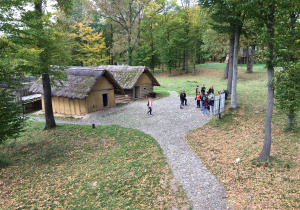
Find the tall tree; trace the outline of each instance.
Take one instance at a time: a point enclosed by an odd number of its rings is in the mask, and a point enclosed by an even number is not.
[[[282,69],[275,72],[275,79],[274,83],[276,103],[277,108],[281,109],[286,113],[288,117],[287,130],[292,130],[296,127],[297,123],[296,124],[297,115],[300,110],[300,97],[299,99],[300,91],[300,55],[299,51],[300,43],[300,30],[299,26],[300,10],[300,6],[299,2],[293,1],[286,1],[284,7],[286,11],[285,15],[282,15],[282,21],[276,25],[277,30],[281,31],[281,35],[285,38],[281,40],[277,55],[281,58],[277,59]]]
[[[57,71],[58,68],[63,68],[67,65],[68,57],[68,44],[66,43],[67,37],[61,28],[55,26],[60,26],[50,21],[51,13],[46,13],[43,9],[43,3],[46,1],[38,0],[28,1],[34,7],[34,11],[27,11],[21,14],[22,24],[20,27],[15,27],[10,31],[13,42],[18,43],[23,46],[23,51],[36,53],[27,53],[21,54],[20,52],[15,54],[26,61],[22,69],[33,74],[41,74],[43,85],[45,114],[46,122],[44,129],[50,129],[56,126],[52,108],[51,92],[50,75],[59,75],[62,79],[63,75],[62,71]],[[59,8],[66,10],[70,7],[70,0],[57,0],[56,5]],[[25,6],[26,1],[23,1],[23,6]]]
[[[128,65],[131,66],[132,64],[132,55],[133,51],[137,45],[139,37],[138,34],[140,29],[139,26],[140,17],[144,9],[150,0],[123,0],[125,1],[117,0],[118,1],[113,0],[109,0],[105,1],[101,0],[96,0],[96,8],[99,9],[99,15],[116,23],[120,28],[122,32],[124,30],[127,41]]]
[[[71,37],[74,37],[77,42],[76,41],[75,47],[75,51],[77,51],[77,55],[76,53],[75,58],[82,66],[97,66],[107,64],[109,57],[106,56],[107,48],[104,41],[104,37],[102,36],[103,32],[99,33],[94,31],[94,29],[90,26],[88,25],[92,22],[90,20],[86,19],[79,23],[80,22],[75,22],[75,25],[71,26],[72,30],[73,28],[73,33],[71,33]]]
[[[266,161],[269,159],[271,147],[271,123],[273,110],[274,96],[274,92],[272,80],[274,75],[274,67],[273,63],[274,57],[274,43],[273,43],[275,32],[274,28],[275,20],[275,4],[276,4],[274,0],[269,0],[264,2],[260,1],[260,4],[263,6],[265,15],[265,23],[267,30],[266,37],[267,43],[267,60],[266,62],[268,74],[268,93],[266,110],[265,119],[265,124],[264,129],[265,127],[264,145],[258,159],[262,161]]]
[[[0,37],[0,91],[0,144],[4,143],[7,139],[17,137],[23,129],[24,120],[21,116],[22,112],[22,103],[18,99],[17,94],[17,90],[20,85],[18,79],[19,72],[18,70],[18,66],[21,62],[9,56],[19,49],[20,46],[14,45],[9,39],[4,37]],[[14,77],[12,75],[18,76]]]

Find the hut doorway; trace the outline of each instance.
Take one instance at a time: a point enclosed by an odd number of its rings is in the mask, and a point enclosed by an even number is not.
[[[104,107],[108,107],[108,94],[102,94],[103,106]]]
[[[139,86],[135,86],[135,98],[140,98],[140,87]]]

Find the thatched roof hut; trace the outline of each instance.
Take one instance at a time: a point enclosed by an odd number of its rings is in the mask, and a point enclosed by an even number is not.
[[[56,81],[58,87],[52,86],[51,89],[51,93],[53,97],[61,97],[73,99],[82,99],[86,97],[91,91],[93,87],[96,83],[102,76],[106,77],[109,82],[113,85],[115,89],[122,91],[122,88],[114,78],[112,74],[101,67],[71,67],[65,70],[68,75],[67,80],[62,81],[62,85]],[[42,81],[41,77],[32,85],[29,91],[35,93],[43,94],[43,90]]]
[[[109,65],[105,66],[101,66],[101,68],[108,70],[114,77],[123,89],[126,95],[124,96],[121,92],[115,91],[116,102],[128,102],[132,100],[143,98],[147,97],[152,95],[153,91],[153,86],[161,86],[156,79],[151,73],[145,66],[122,66]]]
[[[142,74],[144,73],[149,77],[152,82],[153,87],[154,86],[160,86],[160,85],[156,79],[147,68],[148,67],[142,66],[122,66],[109,65],[105,66],[101,66],[101,68],[108,70],[114,77],[123,89],[132,89]]]
[[[115,96],[114,91],[117,90],[121,93],[125,94],[121,86],[116,81],[111,73],[100,67],[72,67],[65,70],[68,75],[66,80],[62,82],[62,86],[56,80],[55,82],[61,86],[52,86],[51,92],[52,96],[52,101],[53,109],[54,113],[57,113],[71,115],[84,115],[91,112],[102,110],[106,108],[113,107],[116,105],[115,100]],[[42,79],[40,78],[35,84],[31,86],[30,91],[36,93],[42,94],[42,100],[43,102],[43,94]],[[44,103],[42,102],[42,107],[44,111]]]

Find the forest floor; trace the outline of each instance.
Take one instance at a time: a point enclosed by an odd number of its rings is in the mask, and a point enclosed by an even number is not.
[[[212,174],[214,174],[226,190],[228,194],[228,204],[234,209],[295,209],[300,208],[300,174],[299,129],[300,125],[298,123],[298,129],[290,132],[284,130],[287,120],[286,114],[274,108],[272,123],[272,144],[270,161],[260,163],[257,159],[263,147],[264,135],[264,119],[267,95],[267,71],[263,65],[254,65],[254,73],[246,73],[245,65],[239,65],[238,75],[237,98],[238,108],[234,110],[229,109],[230,105],[230,97],[226,104],[226,109],[220,121],[217,116],[210,120],[208,124],[191,132],[186,136],[186,140],[190,145],[192,149],[206,166]],[[156,75],[162,86],[155,89],[159,90],[177,90],[179,93],[183,88],[190,95],[194,95],[196,85],[200,86],[204,83],[207,88],[214,85],[214,90],[226,89],[227,81],[222,79],[226,64],[205,64],[199,65],[195,76],[187,75],[182,70],[172,71],[172,76],[169,77],[167,71]],[[235,163],[237,158],[241,158],[240,163]]]

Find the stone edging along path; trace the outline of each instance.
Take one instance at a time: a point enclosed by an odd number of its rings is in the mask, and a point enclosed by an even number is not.
[[[205,166],[184,140],[187,132],[196,128],[201,127],[212,118],[208,115],[202,116],[202,112],[196,108],[196,103],[193,97],[188,97],[188,106],[184,106],[184,109],[179,109],[179,98],[177,92],[171,92],[171,96],[153,101],[153,115],[151,116],[146,114],[148,110],[146,101],[141,100],[130,103],[127,105],[114,108],[104,112],[98,112],[89,114],[79,121],[75,122],[65,122],[65,123],[105,125],[119,125],[123,127],[127,127],[137,129],[149,134],[156,139],[164,151],[168,163],[173,172],[175,178],[183,187],[191,201],[194,209],[227,209],[226,202],[222,199],[226,196],[226,192],[213,175],[207,170]]]

